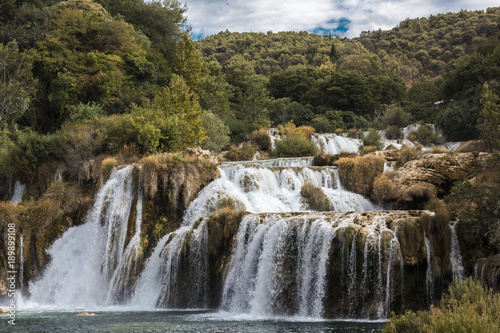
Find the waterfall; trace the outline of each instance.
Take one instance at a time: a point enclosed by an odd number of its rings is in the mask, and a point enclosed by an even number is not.
[[[314,134],[311,139],[318,147],[320,151],[325,154],[338,154],[342,152],[357,153],[359,152],[359,146],[362,142],[358,139],[354,139],[330,133],[326,133],[324,134]]]
[[[109,179],[97,194],[93,205],[86,217],[83,224],[69,229],[52,246],[48,251],[51,258],[40,279],[30,283],[29,289],[31,296],[30,300],[38,304],[64,308],[101,306],[111,304],[117,301],[113,296],[121,293],[115,289],[125,288],[125,284],[131,281],[125,272],[133,265],[133,259],[137,254],[137,238],[126,243],[126,238],[132,207],[133,200],[135,196],[132,174],[133,167],[129,166],[119,170],[114,169]],[[134,236],[140,235],[140,223],[142,212],[142,192],[137,197],[135,229]]]
[[[20,235],[20,253],[19,272],[19,287],[21,292],[24,284],[24,242],[22,232]]]
[[[395,232],[385,226],[385,220],[391,213],[384,214],[368,227],[356,221],[357,213],[331,213],[273,214],[250,214],[243,219],[236,235],[230,261],[226,268],[221,307],[225,310],[235,313],[247,313],[254,317],[261,317],[291,315],[318,317],[324,316],[326,303],[335,304],[340,307],[352,311],[351,315],[368,316],[376,309],[376,318],[382,318],[388,315],[393,295],[391,291],[403,278],[395,279],[392,266],[402,265],[402,253]],[[377,274],[383,280],[377,282],[380,287],[373,288],[372,280],[357,273],[356,254],[361,231],[363,234],[364,248],[377,248],[376,260],[380,262]],[[364,282],[360,285],[372,302],[359,312],[360,304],[359,296],[354,293],[356,284],[361,282],[360,278]],[[345,265],[341,257],[344,252],[348,261]],[[341,289],[347,283],[347,290]],[[335,299],[331,299],[333,294],[337,295]]]
[[[309,210],[300,192],[303,185],[308,182],[320,188],[331,202],[334,211],[369,211],[382,209],[361,195],[343,190],[340,183],[336,169],[332,167],[272,167],[254,163],[229,163],[221,165],[221,177],[211,183],[201,191],[197,198],[191,203],[185,213],[183,225],[188,226],[200,218],[205,217],[219,208],[219,204],[222,199],[229,198],[236,201],[247,211],[252,213],[305,211]]]
[[[13,196],[12,194],[11,202],[16,205],[20,204],[22,201],[22,197],[24,193],[25,187],[25,185],[20,183],[17,179],[14,186]]]
[[[425,244],[427,261],[426,278],[426,286],[428,303],[429,305],[433,303],[434,301],[434,285],[433,270],[431,256],[431,249],[430,240],[426,234],[425,229],[423,231]]]
[[[452,268],[453,276],[457,278],[460,281],[464,279],[464,268],[462,264],[462,257],[460,251],[458,240],[454,225],[450,224],[451,236],[451,244],[450,259]]]

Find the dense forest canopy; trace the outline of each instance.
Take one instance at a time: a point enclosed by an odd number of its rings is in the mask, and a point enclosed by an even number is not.
[[[23,167],[39,166],[54,159],[63,160],[75,152],[84,157],[118,153],[126,147],[143,154],[177,150],[198,144],[217,151],[248,139],[252,131],[293,121],[296,126],[309,125],[319,132],[372,128],[389,129],[398,136],[397,129],[411,122],[436,122],[450,141],[475,139],[487,132],[485,124],[498,122],[496,107],[500,90],[498,83],[500,56],[500,8],[490,8],[485,11],[465,11],[403,21],[392,30],[363,32],[360,37],[351,39],[301,32],[233,33],[226,31],[194,42],[185,28],[187,8],[175,0],[138,1],[78,0],[10,0],[2,3],[0,27],[0,129],[2,174],[23,173]],[[489,130],[495,132],[495,124]]]

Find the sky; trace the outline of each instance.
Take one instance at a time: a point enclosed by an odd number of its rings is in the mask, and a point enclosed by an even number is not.
[[[387,30],[391,29],[407,18],[416,18],[450,12],[457,12],[462,9],[471,10],[484,9],[500,5],[499,0],[402,0],[398,1],[380,0],[272,0],[186,0],[188,23],[192,28],[193,38],[197,39],[203,37],[227,30],[232,32],[307,31],[322,34],[332,32],[333,36],[337,35],[350,38],[359,36],[362,31],[383,29]]]

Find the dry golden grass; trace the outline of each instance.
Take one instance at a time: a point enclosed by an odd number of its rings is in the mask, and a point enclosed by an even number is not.
[[[362,155],[366,155],[366,154],[374,152],[378,150],[378,147],[376,146],[363,146],[363,148],[359,150],[359,154]]]
[[[421,154],[421,151],[417,148],[412,148],[405,145],[398,152],[399,154],[396,163],[396,167],[399,167],[398,168],[402,166],[409,161],[417,159]]]
[[[113,169],[118,165],[117,159],[110,157],[103,159],[101,163],[100,174],[100,183],[101,185],[105,183],[109,178],[111,174]]]
[[[420,182],[422,183],[417,183],[405,189],[402,195],[402,200],[409,202],[425,202],[434,199],[437,195],[437,191],[435,186],[431,184]]]
[[[384,174],[383,174],[375,178],[373,185],[372,198],[380,202],[389,202],[394,201],[399,198],[400,194],[400,190],[398,186]]]
[[[226,159],[230,161],[245,161],[252,160],[255,155],[257,151],[257,147],[254,145],[250,143],[244,143],[241,147],[233,146],[235,145],[230,146],[229,150],[225,156],[223,157]]]
[[[339,176],[343,184],[348,190],[361,194],[365,196],[369,196],[372,190],[375,178],[383,173],[385,160],[381,157],[369,155],[365,156],[358,156],[350,158],[348,157],[338,159],[335,163],[338,166]]]

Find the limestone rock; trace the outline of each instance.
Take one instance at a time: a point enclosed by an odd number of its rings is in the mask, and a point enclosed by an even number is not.
[[[439,154],[422,154],[418,159],[407,162],[405,165],[395,171],[391,177],[391,181],[398,186],[399,190],[398,206],[404,206],[409,204],[415,208],[421,208],[422,204],[436,197],[445,195],[455,181],[464,181],[474,168],[480,165],[486,158],[489,155],[485,153],[441,153]]]

